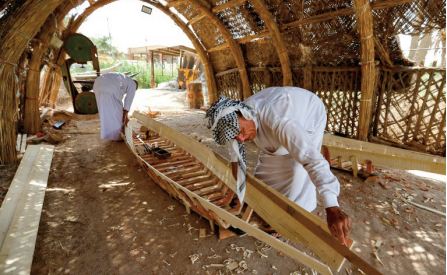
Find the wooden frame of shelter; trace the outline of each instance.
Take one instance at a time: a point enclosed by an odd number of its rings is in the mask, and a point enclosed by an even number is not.
[[[445,155],[445,70],[412,67],[412,63],[404,59],[394,36],[399,33],[425,32],[445,26],[445,0],[427,1],[401,0],[397,1],[383,0],[374,1],[356,0],[352,4],[337,0],[329,7],[323,2],[307,3],[294,0],[289,5],[283,1],[249,0],[230,0],[223,3],[212,0],[172,0],[168,1],[146,0],[145,2],[166,14],[178,25],[191,41],[204,67],[207,80],[209,101],[213,102],[220,94],[243,99],[265,87],[291,85],[304,87],[318,94],[326,105],[329,115],[327,130],[352,138],[402,146],[440,155]],[[14,149],[17,109],[20,105],[26,133],[32,134],[39,129],[38,110],[39,105],[54,105],[61,77],[60,70],[64,55],[58,46],[51,43],[57,36],[61,41],[68,34],[75,31],[90,14],[115,0],[89,1],[90,6],[71,20],[67,26],[61,24],[66,14],[84,1],[52,0],[44,3],[40,0],[27,0],[23,1],[7,0],[1,8],[3,12],[0,51],[0,78],[2,82],[0,89],[0,108],[4,114],[0,119],[0,163],[15,161],[16,153]],[[13,91],[20,86],[24,87],[20,104]],[[43,67],[45,71],[42,86],[37,76]],[[26,75],[21,81],[27,83],[16,83],[17,74]],[[30,44],[34,51],[27,51]],[[331,36],[336,31],[337,37]]]

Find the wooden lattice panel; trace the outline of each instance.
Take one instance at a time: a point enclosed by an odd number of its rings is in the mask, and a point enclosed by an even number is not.
[[[360,86],[358,81],[360,72],[359,68],[336,68],[332,69],[322,68],[312,68],[312,91],[316,93],[322,100],[326,108],[328,117],[327,121],[326,130],[336,134],[348,137],[356,137],[357,131],[360,103]]]
[[[444,155],[445,153],[445,121],[446,109],[445,84],[446,78],[445,71],[441,69],[393,69],[395,70],[383,69],[378,87],[377,95],[376,114],[373,131],[374,136],[394,143],[429,152]]]
[[[236,69],[236,71],[230,73],[226,73],[221,75],[217,74],[216,76],[217,92],[217,96],[225,96],[234,99],[240,99],[242,98],[241,93],[242,89],[241,88],[241,82],[239,74],[239,73]]]

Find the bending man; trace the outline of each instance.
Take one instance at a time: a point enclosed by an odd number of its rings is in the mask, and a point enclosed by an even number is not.
[[[330,166],[320,153],[326,121],[326,112],[322,101],[314,94],[304,89],[292,87],[271,87],[263,90],[248,98],[243,102],[222,97],[209,108],[206,115],[209,119],[209,126],[213,131],[214,140],[219,144],[231,143],[230,152],[233,170],[233,174],[237,176],[237,192],[240,200],[244,193],[246,164],[244,141],[253,141],[260,150],[259,158],[255,171],[255,176],[274,188],[311,213],[317,207],[316,188],[322,197],[327,216],[328,226],[333,236],[346,246],[351,226],[351,220],[339,207],[337,198],[339,194],[339,182],[330,170]]]
[[[127,125],[128,119],[128,114],[138,86],[138,82],[129,77],[119,73],[105,73],[97,78],[94,83],[93,90],[95,94],[97,104],[100,118],[101,130],[101,138],[108,140],[121,140],[120,134],[123,129],[123,125]],[[123,103],[124,94],[125,95],[124,104]]]

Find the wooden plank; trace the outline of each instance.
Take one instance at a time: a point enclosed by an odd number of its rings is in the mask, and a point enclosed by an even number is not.
[[[345,159],[349,159],[351,155],[357,157],[357,162],[362,162],[365,160],[370,160],[377,166],[381,166],[386,168],[390,168],[408,170],[419,170],[441,174],[445,174],[446,161],[445,157],[437,156],[413,151],[377,144],[356,140],[325,134],[323,140],[323,144],[327,146],[332,156],[340,156]]]
[[[0,273],[3,274],[9,273],[14,274],[30,274],[40,217],[42,209],[47,181],[54,149],[53,145],[30,145],[28,148],[11,185],[11,188],[0,209],[0,224],[3,238],[0,250]]]
[[[16,151],[19,152],[20,152],[22,139],[22,134],[18,134],[17,136],[16,143]]]
[[[247,181],[246,202],[250,206],[265,220],[284,236],[294,241],[298,241],[305,244],[311,249],[325,262],[333,269],[337,271],[345,257],[364,271],[371,274],[380,274],[380,273],[350,250],[346,247],[340,244],[331,236],[328,228],[325,222],[318,217],[308,212],[289,200],[278,192],[252,176],[248,174]],[[234,191],[236,185],[230,168],[222,161],[208,148],[202,144],[138,112],[134,112],[133,116],[139,120],[143,125],[157,132],[162,136],[167,138],[180,147],[189,153],[206,166],[215,175],[231,189]]]
[[[24,154],[27,146],[27,134],[22,134],[22,140],[20,149],[20,153]]]
[[[187,22],[191,25],[195,24],[200,21],[206,17],[204,14],[200,14],[198,15]]]

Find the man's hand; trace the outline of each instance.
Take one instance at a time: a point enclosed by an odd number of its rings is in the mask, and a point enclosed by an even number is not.
[[[128,116],[128,112],[127,110],[123,110],[123,116],[122,121],[124,126],[127,126],[129,120]]]
[[[340,243],[346,246],[348,245],[348,240],[349,234],[351,230],[352,222],[348,215],[342,211],[339,207],[330,207],[326,208],[327,220],[328,226],[330,231],[334,237],[340,241]]]

